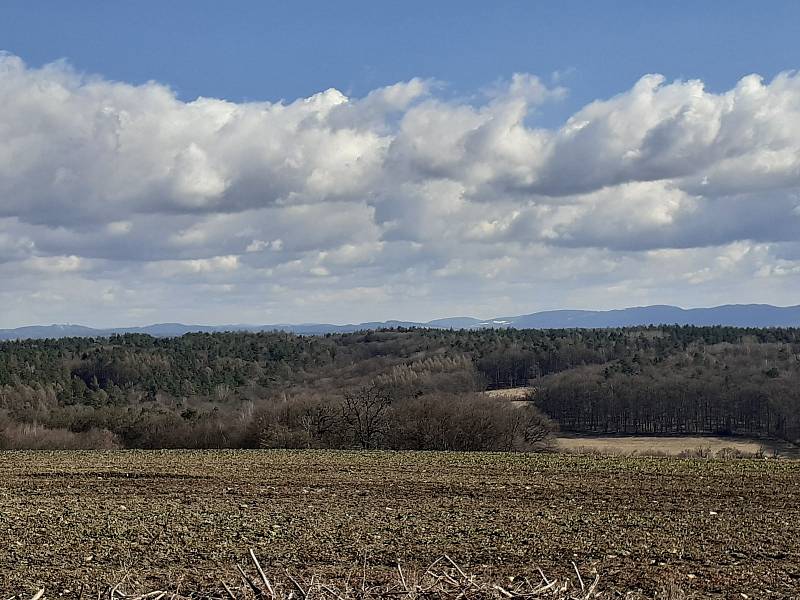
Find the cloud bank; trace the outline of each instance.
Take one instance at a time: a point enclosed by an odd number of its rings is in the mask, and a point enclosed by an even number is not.
[[[68,320],[105,325],[171,320],[214,322],[349,321],[389,318],[425,319],[454,314],[494,315],[560,307],[608,308],[643,303],[709,304],[757,301],[792,304],[800,299],[800,76],[789,71],[768,82],[748,74],[730,90],[712,94],[698,80],[669,82],[659,75],[645,75],[628,90],[585,106],[558,128],[537,127],[536,111],[568,93],[523,73],[471,99],[446,99],[439,83],[413,79],[351,99],[333,88],[296,101],[235,103],[205,97],[186,103],[158,82],[137,86],[80,74],[64,62],[31,69],[19,58],[5,53],[0,62],[0,326]]]

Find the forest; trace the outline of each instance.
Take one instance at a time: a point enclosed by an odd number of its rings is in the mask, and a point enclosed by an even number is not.
[[[800,329],[746,329],[726,327],[655,326],[638,328],[541,330],[489,329],[476,330],[396,329],[305,337],[287,333],[196,333],[168,339],[133,333],[109,337],[0,342],[0,448],[360,448],[523,451],[546,450],[551,431],[657,434],[703,433],[772,436],[795,442],[800,439]],[[528,402],[512,403],[482,393],[486,390],[529,386]]]

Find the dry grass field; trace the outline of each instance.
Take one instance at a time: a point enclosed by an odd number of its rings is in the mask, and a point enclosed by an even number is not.
[[[500,389],[488,390],[484,392],[487,396],[500,399],[519,400],[523,400],[530,394],[535,392],[535,387],[518,387],[514,388]]]
[[[703,598],[797,598],[800,587],[800,462],[785,460],[697,460],[559,455],[282,451],[138,451],[88,452],[0,452],[0,586],[4,598],[46,587],[48,597],[97,597],[96,590],[127,578],[151,589],[180,581],[183,590],[219,590],[220,580],[234,581],[233,566],[246,560],[248,548],[254,548],[269,572],[337,577],[361,566],[366,556],[373,577],[394,572],[398,560],[410,571],[446,553],[473,573],[499,578],[535,574],[537,566],[557,578],[571,575],[573,560],[585,575],[600,574],[602,589],[639,590],[651,595],[672,581]]]
[[[563,434],[556,437],[556,448],[562,451],[578,453],[595,453],[607,455],[644,455],[657,455],[678,456],[682,454],[695,454],[707,452],[714,456],[729,449],[748,455],[787,458],[800,458],[800,448],[779,440],[716,436],[651,436],[617,435],[600,436],[586,435],[569,435]]]

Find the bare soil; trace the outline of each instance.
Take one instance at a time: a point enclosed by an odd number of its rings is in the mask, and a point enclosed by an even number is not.
[[[573,560],[584,574],[600,573],[604,589],[639,590],[652,594],[671,581],[702,598],[797,598],[800,587],[800,462],[785,460],[698,460],[560,455],[282,451],[93,451],[85,452],[0,452],[0,587],[5,597],[46,587],[49,597],[96,597],[95,590],[129,576],[154,586],[180,580],[184,589],[218,590],[220,580],[233,581],[232,567],[254,547],[267,571],[340,577],[367,559],[374,568],[393,571],[398,560],[408,569],[427,564],[445,553],[473,572],[493,577],[535,574],[537,566],[559,578],[570,574]]]

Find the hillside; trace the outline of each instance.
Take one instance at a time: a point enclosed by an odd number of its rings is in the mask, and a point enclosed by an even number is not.
[[[190,334],[170,339],[132,333],[103,339],[71,338],[0,343],[0,425],[5,447],[53,446],[198,447],[368,447],[517,450],[540,448],[553,421],[566,431],[618,433],[699,433],[767,435],[793,440],[800,438],[800,329],[752,329],[666,326],[658,327],[585,330],[474,330],[400,329],[306,337],[283,332]],[[520,412],[514,404],[495,401],[479,391],[534,385],[534,399]]]

